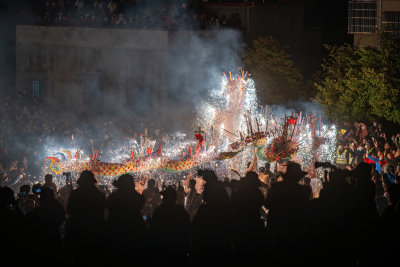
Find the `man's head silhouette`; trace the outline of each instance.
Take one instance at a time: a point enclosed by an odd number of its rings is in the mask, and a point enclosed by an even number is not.
[[[93,185],[97,183],[97,180],[94,175],[91,171],[86,170],[82,172],[81,173],[79,179],[77,180],[77,184],[80,186],[88,186]]]
[[[303,177],[308,173],[301,170],[301,166],[297,163],[293,162],[289,162],[287,165],[287,169],[283,176],[286,181],[293,182],[297,183]]]

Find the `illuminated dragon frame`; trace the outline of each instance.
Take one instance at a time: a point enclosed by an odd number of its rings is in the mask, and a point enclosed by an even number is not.
[[[291,159],[304,145],[304,132],[311,132],[311,137],[318,146],[312,149],[317,150],[324,140],[316,135],[317,123],[311,119],[306,121],[301,117],[301,113],[287,117],[276,119],[268,108],[259,108],[253,81],[242,69],[239,74],[234,76],[230,72],[228,78],[225,73],[221,81],[221,87],[217,90],[211,91],[211,98],[201,106],[197,123],[206,130],[199,129],[195,134],[195,148],[193,154],[191,143],[184,145],[189,148],[187,153],[182,153],[177,157],[172,157],[167,153],[161,153],[161,144],[157,151],[153,151],[155,142],[148,142],[149,145],[142,146],[136,156],[131,147],[131,158],[123,162],[102,162],[97,159],[97,150],[89,157],[82,157],[78,150],[74,155],[70,151],[64,150],[46,158],[44,162],[47,167],[56,174],[60,174],[64,172],[80,172],[84,170],[92,171],[95,175],[110,176],[116,176],[120,174],[159,170],[171,173],[185,171],[210,162],[231,159],[240,154],[251,154],[244,151],[251,151],[257,155],[259,159],[270,162]],[[318,130],[321,137],[321,121]]]

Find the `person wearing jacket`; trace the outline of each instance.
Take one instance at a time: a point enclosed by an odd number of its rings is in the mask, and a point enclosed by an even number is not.
[[[335,162],[336,166],[340,168],[344,168],[348,165],[349,161],[349,155],[348,150],[343,147],[343,145],[339,145],[338,150],[337,148]]]
[[[377,170],[379,174],[382,174],[382,166],[381,164],[383,160],[383,156],[381,152],[379,150],[376,155],[374,152],[372,155],[369,155],[367,151],[367,153],[366,158],[375,163],[376,168],[375,166],[376,172]]]

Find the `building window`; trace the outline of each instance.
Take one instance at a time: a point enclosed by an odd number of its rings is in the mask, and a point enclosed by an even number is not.
[[[376,32],[377,22],[377,6],[376,1],[350,1],[348,4],[348,33],[351,34],[357,33],[372,34]]]
[[[382,25],[384,30],[388,32],[400,32],[400,12],[396,12],[395,11],[391,12],[384,12],[383,14],[383,18]]]
[[[32,97],[34,97],[39,98],[40,94],[40,89],[39,80],[33,80],[32,83]]]

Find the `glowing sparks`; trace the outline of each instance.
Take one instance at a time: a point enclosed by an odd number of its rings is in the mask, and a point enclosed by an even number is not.
[[[133,159],[148,157],[143,163],[147,166],[161,166],[165,161],[174,160],[182,160],[195,154],[197,166],[213,168],[220,177],[237,178],[232,169],[236,170],[243,175],[246,169],[246,163],[251,161],[256,151],[254,141],[245,143],[242,138],[243,134],[248,135],[255,133],[269,133],[263,140],[262,146],[266,147],[271,144],[274,139],[282,135],[286,121],[282,122],[283,118],[277,118],[260,110],[256,93],[254,81],[242,70],[239,75],[229,74],[229,78],[224,75],[221,79],[220,87],[210,90],[209,98],[200,105],[194,128],[201,127],[204,144],[199,148],[199,141],[194,138],[192,134],[187,134],[180,132],[165,136],[160,140],[152,139],[145,134],[136,139],[130,138],[115,145],[109,150],[100,150],[96,159],[113,163],[121,163],[128,162]],[[298,161],[304,168],[313,165],[314,160],[333,162],[336,142],[336,127],[326,125],[319,125],[321,129],[315,134],[316,125],[312,125],[311,121],[303,121],[300,114],[297,123],[287,128],[288,134],[298,147],[294,160]],[[46,155],[54,155],[62,151],[76,151],[76,143],[80,141],[72,137],[74,147],[52,146],[46,147]],[[220,161],[214,160],[220,152],[235,152],[242,151],[238,155],[231,159]],[[77,164],[85,164],[91,160],[91,155],[85,154],[80,150],[78,154]],[[159,179],[166,180],[166,174],[156,172]],[[89,153],[94,154],[93,141],[90,146]],[[235,142],[239,143],[238,148],[233,149],[231,145]],[[145,173],[153,173],[158,170],[149,170],[145,168]],[[157,151],[158,146],[162,151],[160,156]]]

